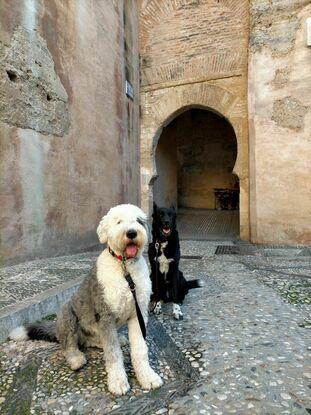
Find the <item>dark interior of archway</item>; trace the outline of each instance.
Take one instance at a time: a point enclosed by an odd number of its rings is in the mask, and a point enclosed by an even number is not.
[[[237,156],[237,143],[233,128],[226,119],[211,111],[200,109],[190,109],[178,116],[164,128],[159,140],[156,151],[156,164],[158,176],[154,184],[154,201],[161,206],[168,206],[172,204],[177,207],[179,212],[189,210],[199,212],[203,210],[218,210],[226,208],[226,204],[220,203],[218,194],[216,198],[214,189],[231,189],[230,197],[237,194],[239,187],[238,178],[232,172]],[[239,207],[230,202],[227,206],[229,209]]]

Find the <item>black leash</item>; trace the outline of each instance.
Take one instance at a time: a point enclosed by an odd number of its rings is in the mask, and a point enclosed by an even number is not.
[[[135,303],[136,312],[141,331],[144,338],[145,340],[146,336],[146,328],[144,320],[140,309],[138,303],[136,293],[135,284],[129,272],[127,271],[125,261],[127,260],[123,256],[122,263],[125,274],[124,276],[126,280],[133,295],[133,296]]]
[[[158,257],[160,244],[156,240],[155,247],[156,251],[155,266],[155,296],[157,299],[158,289]],[[155,302],[155,304],[152,310],[149,310],[149,313],[151,313],[155,310],[157,303],[157,301],[153,301]]]

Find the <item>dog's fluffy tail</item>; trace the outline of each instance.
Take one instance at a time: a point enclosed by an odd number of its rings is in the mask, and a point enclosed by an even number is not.
[[[43,321],[41,322],[33,323],[26,326],[21,326],[16,328],[11,331],[9,335],[9,339],[17,341],[34,340],[42,340],[52,342],[57,342],[56,333],[56,322],[52,321]]]
[[[190,289],[199,288],[203,286],[204,285],[202,280],[198,279],[194,280],[187,281],[187,288]]]

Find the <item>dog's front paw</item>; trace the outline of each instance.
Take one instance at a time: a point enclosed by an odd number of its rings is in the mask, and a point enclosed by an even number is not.
[[[85,365],[87,361],[84,354],[80,351],[79,350],[75,351],[68,351],[66,354],[66,359],[68,364],[71,369],[75,371],[79,369]]]
[[[177,304],[174,303],[173,306],[173,317],[177,320],[183,320],[183,314],[181,310],[181,307]]]
[[[161,385],[162,387],[163,382],[162,378],[151,368],[148,369],[148,370],[143,373],[137,375],[138,380],[143,389],[148,390],[159,388]]]
[[[162,308],[160,300],[159,302],[157,302],[155,307],[153,311],[154,314],[159,315],[162,313]]]
[[[129,391],[130,387],[125,371],[120,371],[115,370],[117,371],[110,371],[110,373],[108,373],[108,390],[113,394],[118,396],[123,395],[124,395]]]

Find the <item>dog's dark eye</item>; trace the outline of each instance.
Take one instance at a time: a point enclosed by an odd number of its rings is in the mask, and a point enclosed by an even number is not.
[[[122,220],[119,220],[118,219],[117,224],[121,224],[122,222]]]
[[[137,221],[140,225],[144,226],[144,223],[142,219],[138,218],[137,217]]]

